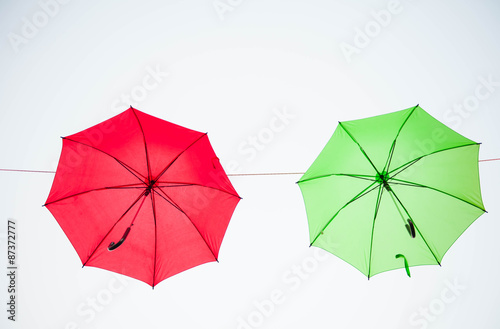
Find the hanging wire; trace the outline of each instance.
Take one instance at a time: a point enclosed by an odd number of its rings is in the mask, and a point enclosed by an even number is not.
[[[31,170],[15,169],[4,169],[0,168],[0,171],[11,172],[21,172],[38,173],[49,173],[53,174],[56,172],[54,171],[35,170]]]
[[[229,176],[269,176],[290,175],[301,175],[305,173],[303,172],[272,172],[270,173],[231,173],[226,175]],[[0,168],[0,171],[9,172],[14,172],[37,173],[46,173],[53,174],[57,173],[55,171],[41,170],[16,169],[12,169]],[[500,158],[493,158],[489,159],[485,159],[479,160],[477,161],[479,162],[500,161]]]
[[[306,172],[277,172],[273,173],[239,173],[227,174],[227,176],[260,176],[287,175],[302,175]]]
[[[494,161],[499,161],[500,159],[500,158],[494,158],[492,159],[486,159],[480,160],[477,162],[481,162]]]

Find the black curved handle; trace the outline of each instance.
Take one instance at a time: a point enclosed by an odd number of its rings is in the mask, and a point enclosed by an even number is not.
[[[122,237],[117,243],[111,242],[108,247],[108,250],[111,251],[115,250],[117,248],[124,242],[128,235],[130,231],[131,227],[128,227],[124,233]]]
[[[410,219],[407,220],[408,224],[405,225],[408,231],[408,232],[412,238],[414,238],[416,237],[416,233],[414,225],[412,220]]]

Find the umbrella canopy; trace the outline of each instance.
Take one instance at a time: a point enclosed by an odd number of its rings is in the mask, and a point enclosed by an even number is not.
[[[164,279],[197,265],[217,260],[220,246],[230,219],[240,198],[230,182],[211,146],[207,134],[188,129],[146,114],[131,107],[119,115],[76,134],[63,138],[63,147],[53,184],[45,205],[54,216],[76,250],[84,266],[92,266],[120,273],[145,282],[153,287]]]
[[[418,106],[396,112],[358,120],[340,122],[333,135],[317,158],[298,183],[304,198],[308,220],[311,245],[323,248],[354,266],[369,278],[374,275],[389,270],[405,267],[409,276],[409,266],[439,264],[447,251],[456,240],[485,210],[482,202],[478,169],[479,144],[457,133],[435,119]]]

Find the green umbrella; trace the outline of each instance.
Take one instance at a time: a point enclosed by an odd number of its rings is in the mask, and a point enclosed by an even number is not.
[[[478,169],[479,144],[462,136],[438,121],[417,105],[405,110],[358,120],[340,122],[332,137],[312,165],[298,182],[304,199],[308,220],[311,245],[325,249],[352,265],[369,277],[382,272],[405,267],[409,276],[409,266],[440,264],[445,253],[464,231],[485,211],[482,201]]]

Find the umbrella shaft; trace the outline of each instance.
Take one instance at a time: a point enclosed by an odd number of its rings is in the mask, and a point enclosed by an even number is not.
[[[390,194],[392,190],[391,188],[387,182],[388,181],[383,181],[383,185],[386,190],[387,190]]]

